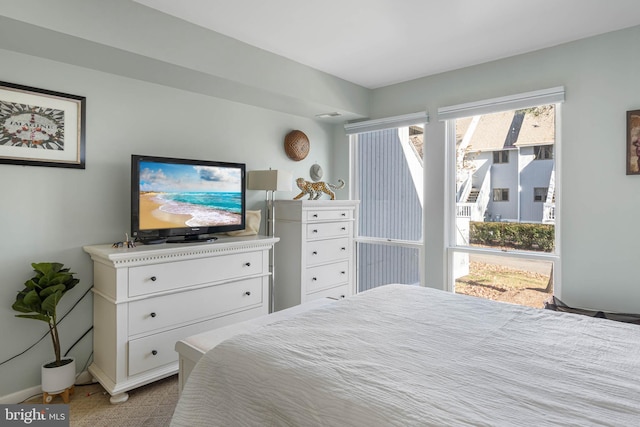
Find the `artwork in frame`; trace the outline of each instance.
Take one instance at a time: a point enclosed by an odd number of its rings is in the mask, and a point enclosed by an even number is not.
[[[627,111],[627,138],[626,142],[627,148],[627,157],[626,170],[627,175],[640,175],[640,110],[635,110],[631,111]]]
[[[43,166],[85,169],[85,131],[86,97],[78,96],[4,82],[0,82],[0,163],[36,166]]]

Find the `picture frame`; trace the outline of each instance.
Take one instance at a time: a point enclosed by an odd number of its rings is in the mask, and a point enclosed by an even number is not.
[[[73,95],[0,81],[0,164],[8,164],[85,169],[85,141],[86,97]]]
[[[626,150],[626,175],[640,175],[640,110],[633,110],[631,111],[627,111],[627,127]]]

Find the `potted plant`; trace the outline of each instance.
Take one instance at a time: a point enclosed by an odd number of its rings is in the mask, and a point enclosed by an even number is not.
[[[63,264],[55,262],[31,263],[36,275],[25,282],[25,288],[19,292],[12,306],[13,309],[24,314],[17,314],[16,317],[40,320],[47,322],[54,349],[55,359],[42,365],[42,389],[44,393],[56,394],[72,387],[75,381],[75,360],[71,357],[62,359],[56,308],[58,303],[65,293],[75,287],[79,282],[69,268],[64,268]]]

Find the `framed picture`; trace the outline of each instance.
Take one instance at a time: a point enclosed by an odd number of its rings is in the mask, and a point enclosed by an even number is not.
[[[4,82],[0,82],[0,163],[11,164],[85,169],[85,127],[86,101],[85,97],[72,95]]]
[[[627,154],[626,171],[627,175],[633,175],[640,174],[640,110],[635,110],[631,111],[627,111],[627,138],[626,142],[627,150],[626,149]]]

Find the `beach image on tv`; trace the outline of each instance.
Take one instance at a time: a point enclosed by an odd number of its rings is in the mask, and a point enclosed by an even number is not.
[[[154,229],[184,227],[201,227],[240,224],[242,219],[242,187],[241,170],[237,168],[225,167],[201,166],[171,163],[141,162],[139,182],[140,194],[139,219],[141,229]]]

